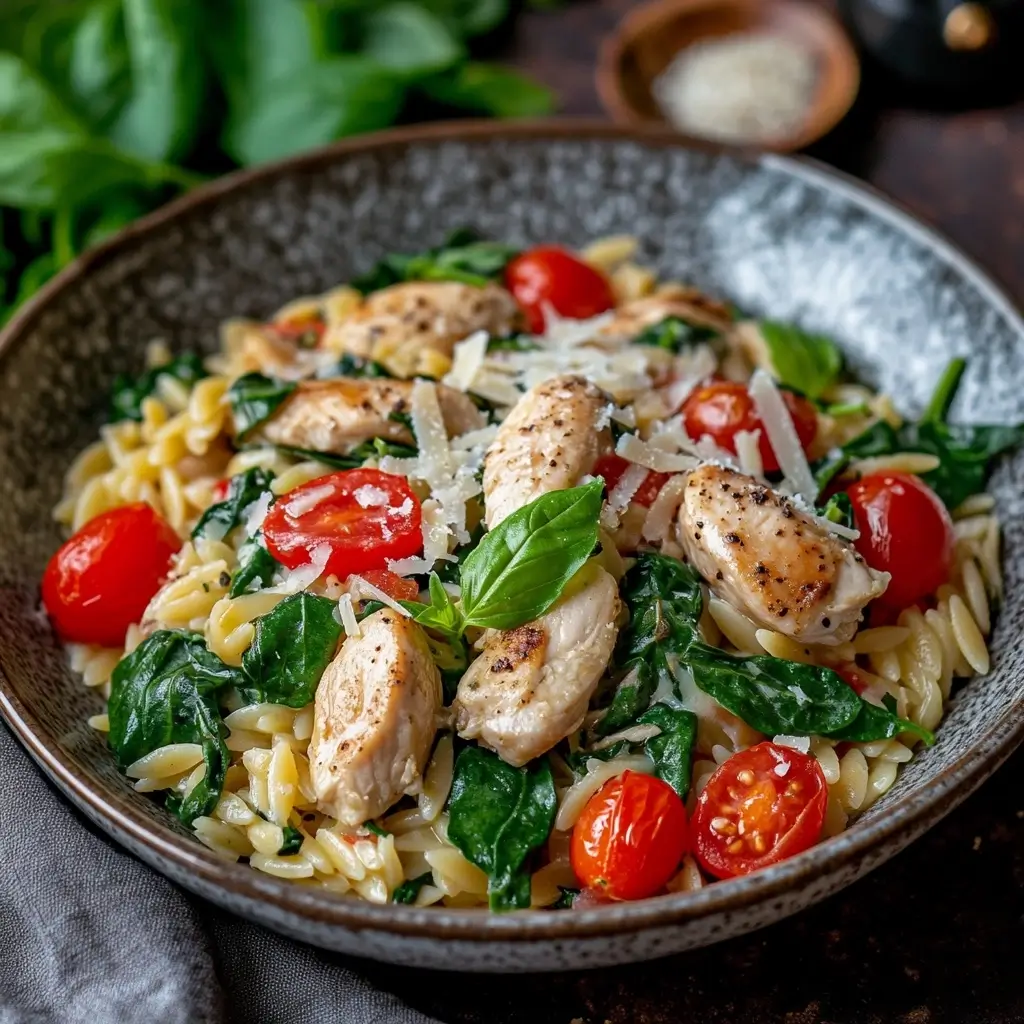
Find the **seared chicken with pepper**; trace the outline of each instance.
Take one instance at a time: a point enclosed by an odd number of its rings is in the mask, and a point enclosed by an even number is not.
[[[599,341],[615,339],[625,341],[630,340],[647,328],[657,324],[670,317],[677,317],[695,325],[704,326],[723,331],[731,325],[732,317],[726,305],[709,299],[696,290],[682,286],[675,286],[653,295],[629,301],[617,308],[611,321],[602,327],[598,334]]]
[[[487,526],[491,530],[515,510],[549,492],[576,486],[582,477],[592,471],[600,455],[611,449],[611,436],[607,427],[599,427],[603,417],[606,421],[610,398],[582,377],[568,375],[553,378],[538,385],[523,395],[503,422],[485,457],[483,481]]]
[[[361,623],[361,636],[348,638],[322,677],[316,693],[313,734],[309,750],[310,774],[320,810],[353,827],[386,811],[401,795],[418,790],[436,730],[436,717],[442,706],[441,678],[423,630],[412,620],[385,607]]]
[[[274,414],[249,440],[260,440],[272,444],[337,454],[346,454],[363,442],[379,437],[391,442],[412,445],[416,441],[407,425],[413,381],[338,378],[329,380],[302,382]],[[442,385],[437,385],[437,397],[449,436],[455,436],[482,427],[484,420],[469,396]]]
[[[740,608],[758,624],[807,643],[836,644],[849,640],[856,630],[866,604],[884,594],[890,575],[870,568],[854,548],[796,509],[790,500],[748,476],[708,463],[689,474],[678,516],[678,538],[689,560],[722,598]]]
[[[616,620],[620,605],[616,580],[593,561],[579,571],[556,604],[539,619],[512,630],[491,632],[485,639],[482,653],[471,665],[460,682],[453,709],[459,734],[493,750],[506,762],[518,767],[543,753],[580,726],[596,684],[610,660],[617,634]]]

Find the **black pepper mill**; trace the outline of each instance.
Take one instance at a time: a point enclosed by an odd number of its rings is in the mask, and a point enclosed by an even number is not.
[[[951,0],[838,0],[842,17],[862,49],[893,75],[912,87],[954,102],[977,103],[1007,99],[1024,94],[1024,0],[987,0],[983,2]]]

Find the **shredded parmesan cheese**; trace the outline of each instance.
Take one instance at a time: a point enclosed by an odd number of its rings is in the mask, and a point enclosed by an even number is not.
[[[763,480],[764,471],[759,446],[761,432],[759,428],[751,431],[737,431],[734,437],[734,441],[741,471],[747,475]]]
[[[349,579],[349,593],[353,599],[362,599],[369,598],[380,602],[405,617],[411,617],[409,611],[382,590],[367,581],[359,575],[351,575]]]
[[[759,369],[752,375],[748,389],[769,441],[785,477],[784,483],[794,495],[800,495],[813,502],[818,490],[789,412],[773,379],[768,373]]]
[[[446,385],[464,392],[471,390],[473,382],[482,367],[487,352],[488,336],[486,331],[480,330],[454,346],[452,367],[441,381]]]
[[[298,518],[314,509],[322,502],[335,493],[332,485],[326,485],[303,492],[290,499],[284,506],[284,511],[290,516]]]
[[[354,491],[353,496],[360,507],[365,508],[388,506],[390,505],[390,497],[385,491],[370,484],[365,484]]]
[[[696,467],[699,461],[692,456],[671,453],[642,440],[634,434],[622,434],[616,446],[616,453],[631,462],[655,471],[668,473],[688,471]]]
[[[606,504],[602,510],[601,521],[605,528],[612,530],[617,526],[622,515],[647,477],[649,472],[644,466],[634,464],[629,466],[622,475],[609,494]]]
[[[347,637],[361,637],[361,629],[354,612],[352,598],[349,593],[345,593],[340,596],[337,608],[337,615]]]
[[[650,507],[641,532],[644,539],[654,543],[664,541],[670,531],[674,517],[682,501],[687,479],[683,474],[672,477],[662,488]]]
[[[273,493],[268,491],[262,493],[259,498],[243,510],[243,514],[245,521],[245,530],[247,537],[254,537],[262,526],[274,497]]]

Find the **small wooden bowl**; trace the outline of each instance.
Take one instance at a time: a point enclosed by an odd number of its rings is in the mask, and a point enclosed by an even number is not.
[[[754,143],[762,148],[783,152],[803,148],[829,132],[848,112],[857,94],[860,80],[859,62],[852,45],[839,23],[823,9],[799,0],[653,0],[630,13],[603,44],[597,68],[597,87],[604,106],[615,120],[625,123],[668,123],[653,95],[653,82],[682,49],[697,42],[741,32],[767,32],[788,37],[804,45],[815,57],[818,75],[815,90],[802,123],[790,135]]]

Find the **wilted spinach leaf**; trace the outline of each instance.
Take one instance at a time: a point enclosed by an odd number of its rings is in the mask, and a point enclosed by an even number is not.
[[[432,872],[428,871],[414,878],[405,881],[396,888],[392,895],[392,902],[400,904],[414,904],[423,886],[432,883]]]
[[[260,468],[253,468],[231,478],[227,496],[224,500],[208,507],[203,513],[192,532],[192,538],[207,537],[216,540],[220,540],[242,523],[245,510],[265,493],[269,491],[274,473]]]
[[[284,401],[290,396],[297,386],[294,382],[283,381],[270,378],[262,374],[253,372],[242,376],[233,382],[227,393],[232,409],[236,435],[239,440],[243,440],[251,431],[271,417]]]
[[[830,497],[824,506],[816,510],[818,514],[829,521],[839,524],[851,529],[855,528],[855,518],[851,499],[846,492],[838,492]]]
[[[189,387],[208,375],[200,357],[193,352],[186,352],[176,357],[170,362],[162,366],[149,369],[135,379],[122,374],[117,376],[112,386],[110,420],[114,422],[125,420],[142,421],[141,407],[143,400],[156,392],[159,378],[163,376],[173,377]]]
[[[692,323],[677,316],[669,316],[658,323],[644,329],[633,339],[633,343],[661,348],[677,354],[689,347],[720,336],[721,332],[714,328],[704,325]]]
[[[302,459],[317,461],[336,469],[360,468],[368,459],[379,459],[385,456],[400,458],[416,458],[417,448],[388,441],[382,438],[375,438],[359,445],[346,455],[285,446],[277,446],[278,450],[285,454]]]
[[[303,840],[303,835],[299,830],[291,826],[284,826],[282,830],[283,836],[283,840],[277,854],[284,856],[298,853],[301,847]]]
[[[262,530],[255,536],[247,539],[240,547],[238,553],[238,568],[233,576],[228,596],[234,598],[246,593],[257,591],[271,585],[275,573],[281,566],[267,550]]]
[[[382,363],[357,356],[346,352],[339,360],[335,373],[340,376],[359,378],[389,378],[393,376]]]
[[[692,754],[697,732],[697,716],[689,711],[659,703],[654,705],[637,719],[638,723],[659,726],[661,734],[645,741],[644,749],[655,765],[655,774],[673,788],[684,801],[690,788]]]
[[[489,906],[496,911],[527,908],[530,904],[530,873],[527,863],[528,855],[546,842],[554,821],[557,799],[549,762],[545,757],[520,768],[514,768],[499,759],[496,755],[477,746],[466,746],[456,760],[449,806],[448,836],[468,859],[488,875]]]

